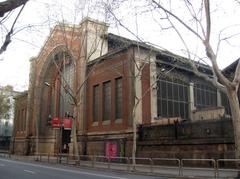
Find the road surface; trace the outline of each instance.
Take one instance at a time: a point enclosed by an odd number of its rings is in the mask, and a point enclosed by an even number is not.
[[[77,168],[59,165],[53,165],[41,164],[31,163],[6,159],[0,159],[0,179],[82,179],[137,179],[155,179],[153,178],[164,179],[160,177],[159,177],[130,174],[123,172],[106,171],[86,169],[82,168]]]

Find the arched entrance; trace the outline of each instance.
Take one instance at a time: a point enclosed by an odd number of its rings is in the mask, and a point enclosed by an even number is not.
[[[50,58],[45,65],[46,67],[43,73],[42,81],[42,85],[40,111],[39,130],[39,134],[42,138],[47,139],[52,137],[54,141],[54,153],[66,152],[70,143],[71,129],[65,129],[63,124],[65,119],[73,115],[74,104],[72,99],[74,83],[74,69],[75,67],[72,56],[65,50],[63,49],[61,50],[57,50],[48,57]],[[57,118],[60,120],[60,124],[59,128],[52,129],[52,120]]]

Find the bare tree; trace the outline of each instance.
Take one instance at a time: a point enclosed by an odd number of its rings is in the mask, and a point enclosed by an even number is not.
[[[216,87],[221,90],[227,93],[231,110],[232,119],[234,128],[235,150],[235,157],[240,159],[240,116],[239,101],[237,93],[239,88],[240,80],[240,61],[238,61],[233,80],[225,77],[221,71],[217,62],[217,52],[214,51],[210,40],[211,38],[211,31],[212,27],[211,16],[210,1],[206,0],[202,1],[202,11],[205,13],[203,18],[200,19],[196,14],[192,7],[192,3],[185,1],[186,6],[189,8],[192,13],[192,17],[198,25],[201,30],[199,32],[194,29],[185,22],[178,16],[173,12],[165,7],[161,5],[161,2],[152,0],[153,5],[157,8],[161,10],[166,13],[167,19],[178,34],[184,44],[186,44],[183,35],[179,32],[177,26],[172,22],[172,18],[179,23],[190,32],[200,40],[206,51],[206,55],[210,61],[212,65],[212,70],[215,78],[210,78],[204,74],[199,72],[195,64],[191,63],[192,68],[194,72],[197,76],[201,77],[210,82]],[[205,19],[205,26],[203,23],[203,19]],[[185,47],[189,53],[190,53],[186,45]],[[231,38],[232,36],[227,37]]]
[[[186,0],[182,1],[188,12],[180,15],[190,15],[184,18],[174,13],[176,12],[171,7],[171,2],[167,2],[167,7],[162,1],[150,0],[146,0],[144,6],[139,8],[136,13],[139,14],[148,12],[160,14],[160,17],[152,15],[153,19],[160,26],[161,30],[167,31],[174,30],[184,46],[185,50],[187,53],[188,61],[195,75],[210,83],[221,91],[227,94],[229,101],[234,129],[235,153],[236,158],[240,158],[240,112],[238,95],[240,79],[240,60],[238,60],[236,69],[234,73],[234,77],[231,79],[226,78],[220,69],[217,61],[217,57],[221,42],[226,41],[240,35],[240,33],[236,33],[223,37],[219,33],[219,42],[218,40],[216,51],[214,51],[210,40],[212,26],[211,17],[210,0],[204,0],[198,3],[200,7],[193,7],[197,4]],[[202,61],[202,58],[198,58],[193,51],[191,51],[188,45],[192,43],[187,42],[188,39],[182,31],[180,31],[184,28],[199,40],[206,52],[206,56],[211,63],[213,76],[209,76],[199,71],[197,66],[196,59]],[[113,0],[112,4],[104,4],[110,15],[112,21],[113,20],[131,34],[142,43],[145,43],[137,32],[135,32],[125,25],[124,26],[124,21],[120,20],[112,8],[113,4],[116,5],[118,10],[122,2],[123,1]],[[132,152],[133,164],[133,169],[136,163],[135,159],[136,155],[137,126],[136,113],[136,109],[140,103],[141,99],[135,96],[135,102],[132,113],[133,127],[133,148]],[[133,79],[135,84],[138,77],[141,73],[140,69]],[[163,27],[167,21],[168,27]],[[229,27],[220,31],[220,33],[229,28]],[[128,2],[128,0],[123,0],[124,2]]]
[[[181,5],[172,7],[173,1],[168,2],[153,0],[143,0],[144,4],[142,7],[138,6],[135,10],[137,11],[136,14],[139,14],[151,12],[152,17],[156,23],[161,27],[160,31],[175,31],[175,32],[181,41],[187,54],[189,61],[188,61],[195,75],[209,82],[214,86],[227,94],[229,101],[234,129],[235,150],[236,158],[240,158],[240,116],[239,101],[237,93],[239,89],[240,77],[240,60],[238,60],[236,69],[234,75],[233,79],[226,78],[220,69],[217,60],[220,48],[220,44],[224,41],[227,41],[235,37],[240,35],[238,32],[229,35],[221,36],[224,31],[230,27],[223,28],[220,32],[216,50],[214,50],[211,38],[212,34],[213,23],[211,17],[215,9],[211,11],[210,0],[203,0],[199,2],[193,2],[186,0],[181,1]],[[198,70],[197,63],[195,63],[198,56],[188,47],[193,44],[191,39],[187,38],[186,31],[192,37],[196,38],[203,49],[205,49],[205,53],[206,59],[208,59],[211,65],[213,77],[209,77],[208,75],[204,74]],[[124,26],[124,21],[120,21],[115,15],[114,11],[111,11],[111,14],[120,25]],[[140,40],[138,33],[135,33],[127,28],[123,27],[128,31]],[[122,5],[116,0],[113,1],[119,6]],[[179,8],[181,14],[177,14],[176,8]],[[187,8],[183,13],[180,8]],[[202,58],[198,59],[202,61]]]

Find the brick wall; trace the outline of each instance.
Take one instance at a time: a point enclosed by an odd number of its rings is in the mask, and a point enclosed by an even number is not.
[[[126,51],[122,51],[124,52],[119,53],[107,60],[103,59],[102,62],[95,65],[93,64],[88,67],[88,71],[90,75],[87,82],[86,108],[87,130],[88,132],[115,131],[126,129],[129,125],[130,111],[129,105],[131,97],[130,98],[131,93],[130,91],[129,84],[131,79],[129,76],[129,64],[131,61],[129,58],[130,52]],[[104,82],[110,82],[111,86],[111,95],[110,120],[106,125],[103,121],[103,86]],[[122,98],[123,102],[122,107],[122,118],[116,120],[115,111],[115,80],[120,77],[122,78]],[[93,123],[93,86],[98,85],[100,90],[99,105],[99,116],[97,121]],[[92,67],[95,69],[91,72]]]

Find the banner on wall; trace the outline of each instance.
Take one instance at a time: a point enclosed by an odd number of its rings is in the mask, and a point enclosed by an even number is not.
[[[117,143],[116,142],[108,141],[110,142],[106,142],[105,151],[107,158],[112,159],[116,158],[117,156]]]
[[[63,121],[64,130],[71,130],[72,128],[72,119],[70,118],[65,118]]]
[[[61,124],[60,118],[58,118],[56,117],[52,119],[52,127],[55,128],[60,128],[60,124]]]

